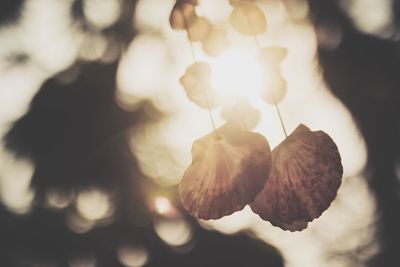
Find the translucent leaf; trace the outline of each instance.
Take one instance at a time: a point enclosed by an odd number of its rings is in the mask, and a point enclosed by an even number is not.
[[[331,203],[336,197],[339,186],[340,187],[343,170],[341,162],[341,158],[336,145],[329,135],[322,131],[310,131],[305,125],[299,125],[295,131],[278,146],[272,151],[272,168],[268,179],[265,184],[263,189],[250,206],[254,212],[258,214],[261,218],[268,221],[284,230],[295,231],[300,231],[306,228],[308,223],[317,218],[329,207]]]
[[[177,30],[181,30],[185,29],[194,23],[194,22],[197,18],[197,16],[195,12],[195,7],[193,4],[185,2],[181,2],[183,3],[179,3],[175,4],[171,12],[170,17],[169,19],[171,28]]]
[[[192,150],[192,162],[185,172],[179,187],[180,198],[183,206],[189,213],[198,218],[203,219],[217,219],[242,209],[244,206],[253,201],[258,192],[262,189],[270,169],[271,154],[268,142],[262,135],[246,131],[239,131],[235,128],[227,124],[217,130],[196,141],[193,145]]]
[[[232,12],[230,16],[229,20],[231,24],[236,30],[245,35],[255,35],[260,34],[266,31],[267,27],[267,21],[265,16],[262,10],[258,6],[249,3],[243,2],[244,3],[235,4]]]
[[[198,105],[203,108],[211,108],[217,106],[219,101],[218,97],[216,93],[211,84],[211,67],[207,63],[201,62],[197,62],[188,67],[184,75],[180,78],[180,82],[184,88],[187,96],[190,100]]]
[[[204,51],[207,55],[215,57],[219,55],[224,51],[228,49],[230,45],[230,42],[227,36],[227,34],[226,30],[222,29],[212,29],[207,36],[203,41],[203,49]]]

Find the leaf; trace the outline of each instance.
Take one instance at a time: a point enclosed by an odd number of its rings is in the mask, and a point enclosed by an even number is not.
[[[272,151],[272,168],[269,177],[264,186],[263,190],[259,193],[254,201],[250,205],[251,209],[263,219],[268,221],[284,230],[295,231],[300,231],[306,228],[308,223],[317,218],[329,207],[331,203],[336,197],[339,186],[340,187],[343,170],[341,162],[341,158],[336,145],[329,135],[322,131],[311,131],[305,126],[300,124],[297,129],[278,146]]]
[[[219,98],[211,84],[211,67],[207,63],[203,62],[197,62],[188,67],[184,75],[180,78],[180,82],[184,88],[187,96],[190,100],[198,105],[203,108],[211,108],[217,106],[219,103]]]
[[[266,31],[267,27],[267,21],[265,16],[262,10],[257,6],[253,4],[244,2],[242,3],[234,4],[234,8],[230,16],[229,20],[231,24],[236,30],[245,35],[257,35],[262,33]]]
[[[179,187],[180,198],[183,206],[189,213],[198,218],[203,219],[217,219],[240,210],[254,199],[258,192],[262,189],[270,169],[271,154],[268,142],[262,135],[246,131],[237,131],[236,128],[226,124],[214,132],[209,134],[194,142],[192,149],[192,162],[185,172]]]

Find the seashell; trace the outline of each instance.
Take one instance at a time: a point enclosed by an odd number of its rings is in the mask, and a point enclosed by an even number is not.
[[[256,127],[261,118],[261,114],[259,110],[252,106],[247,99],[246,100],[242,100],[233,104],[224,106],[221,112],[222,118],[228,122],[235,125],[238,128],[244,130],[250,130]]]
[[[227,34],[226,30],[222,29],[212,29],[207,36],[203,41],[202,46],[203,44],[203,49],[206,54],[210,56],[215,57],[219,55],[224,51],[227,50],[230,45],[230,42],[227,36]]]
[[[175,1],[179,4],[180,3],[187,3],[191,4],[195,6],[198,5],[198,0],[179,0]]]
[[[188,38],[192,41],[194,42],[199,41],[203,41],[206,37],[212,28],[211,24],[206,18],[202,17],[198,17],[189,25],[188,30]]]
[[[229,20],[231,24],[236,30],[245,35],[257,35],[262,33],[266,31],[267,27],[267,21],[265,16],[262,10],[257,6],[253,4],[245,2],[234,4],[234,8],[230,16]]]
[[[261,49],[261,52],[259,58],[258,58],[261,64],[266,64],[264,63],[273,64],[277,64],[275,65],[281,64],[283,60],[287,57],[288,51],[286,48],[277,46],[268,46],[270,47],[265,47]]]
[[[265,82],[264,89],[261,93],[263,100],[267,103],[271,105],[276,105],[280,103],[284,98],[286,96],[287,88],[287,83],[283,76],[281,71],[278,67],[270,66],[270,68],[266,69],[267,75],[265,75],[266,79]]]
[[[269,145],[265,137],[259,134],[246,131],[241,131],[230,124],[226,124],[217,130],[194,142],[192,149],[192,162],[185,172],[179,187],[179,192],[182,205],[189,213],[198,218],[203,219],[217,219],[240,210],[254,199],[265,183],[270,169],[271,155]]]
[[[329,207],[331,203],[336,197],[339,186],[340,187],[343,170],[341,162],[341,158],[336,145],[329,135],[321,131],[311,131],[305,126],[301,124],[297,127],[295,131],[273,150],[272,155],[272,168],[269,177],[264,186],[263,190],[258,194],[256,198],[250,205],[251,209],[263,219],[268,221],[284,230],[295,231],[300,231],[306,228],[308,223],[317,218]]]
[[[195,5],[191,3],[182,1],[175,4],[171,12],[170,17],[169,19],[171,28],[177,30],[183,30],[187,28],[194,23],[194,21],[198,18],[195,12]]]
[[[203,108],[211,108],[217,106],[219,103],[218,97],[214,89],[211,85],[211,67],[207,63],[203,62],[197,62],[188,67],[184,75],[180,78],[180,82],[184,88],[187,96],[190,100],[198,105]]]
[[[254,3],[258,0],[229,0],[230,5],[234,6],[240,4],[244,2],[253,3]]]

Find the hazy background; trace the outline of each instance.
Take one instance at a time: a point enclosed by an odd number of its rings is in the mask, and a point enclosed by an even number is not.
[[[174,0],[24,0],[2,0],[0,6],[0,172],[0,266],[7,266],[249,266],[337,267],[346,266],[398,266],[399,228],[399,104],[399,3],[394,0],[369,0],[327,1],[279,0],[257,1],[268,19],[269,30],[258,38],[262,46],[277,45],[288,48],[289,54],[282,67],[288,86],[287,96],[280,106],[286,127],[290,133],[302,122],[314,130],[323,130],[332,136],[342,156],[344,176],[337,198],[323,215],[302,232],[292,233],[283,231],[262,220],[248,208],[216,221],[196,221],[181,209],[175,188],[191,159],[190,150],[193,141],[211,131],[207,113],[186,99],[178,79],[193,61],[189,44],[184,33],[171,30],[168,20]],[[197,12],[222,27],[227,27],[232,47],[218,58],[207,58],[198,44],[194,45],[196,57],[209,63],[213,67],[214,83],[222,95],[230,97],[229,87],[250,98],[251,103],[261,111],[262,117],[255,130],[265,135],[273,148],[284,139],[274,108],[264,104],[257,96],[257,67],[252,60],[257,53],[254,40],[239,34],[226,22],[231,10],[227,0],[201,0]],[[218,126],[224,122],[218,109],[213,111]]]

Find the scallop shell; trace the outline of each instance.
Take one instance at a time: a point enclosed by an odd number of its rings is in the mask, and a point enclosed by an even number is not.
[[[280,68],[270,64],[270,67],[265,69],[266,74],[267,72],[264,89],[262,90],[261,95],[264,101],[269,104],[273,105],[277,105],[283,100],[286,95],[287,91],[287,83],[283,76],[282,72],[281,72]]]
[[[198,0],[178,0],[176,1],[179,5],[179,3],[189,3],[195,6],[198,5]]]
[[[308,223],[317,218],[329,207],[331,203],[336,197],[339,186],[340,187],[343,170],[341,162],[341,158],[336,145],[330,137],[322,131],[317,131],[311,132],[305,125],[299,125],[295,131],[285,140],[272,151],[272,169],[263,189],[257,196],[250,206],[254,212],[258,214],[261,218],[268,221],[284,230],[295,231],[300,231],[306,228]]]
[[[240,210],[246,205],[250,203],[260,191],[263,187],[267,178],[270,169],[271,157],[270,147],[265,137],[259,134],[246,131],[241,131],[229,124],[226,124],[214,132],[194,142],[192,149],[192,162],[185,172],[179,187],[180,198],[183,206],[189,213],[198,218],[203,219],[217,219]]]
[[[171,12],[170,17],[169,19],[171,28],[177,30],[181,30],[185,29],[191,25],[192,25],[194,21],[198,18],[195,12],[195,5],[189,2],[184,2],[182,1],[175,4]]]
[[[281,64],[286,57],[287,57],[288,51],[286,48],[277,46],[268,46],[270,47],[265,47],[261,49],[261,52],[259,56],[259,60],[262,64],[266,62],[270,64]]]
[[[254,3],[258,0],[229,0],[230,5],[234,6],[240,4],[244,2],[253,3]]]
[[[193,22],[188,28],[188,37],[192,42],[203,41],[207,36],[212,29],[212,24],[204,17],[197,17]]]
[[[228,122],[243,130],[250,130],[256,127],[260,120],[261,116],[261,112],[256,108],[252,106],[250,102],[246,99],[236,102],[231,104],[225,105],[221,111],[221,117]]]
[[[213,57],[219,56],[220,54],[228,49],[230,45],[230,42],[227,35],[227,31],[223,29],[212,29],[208,34],[206,38],[203,41],[202,46],[203,44],[203,49],[206,54]]]
[[[217,106],[219,103],[218,97],[214,89],[211,84],[211,67],[207,63],[203,62],[197,62],[188,67],[184,75],[180,78],[180,82],[185,90],[187,96],[190,100],[198,105],[203,108],[211,108]]]
[[[230,16],[229,20],[231,24],[236,30],[245,35],[257,35],[262,33],[266,31],[267,27],[267,21],[265,16],[261,8],[254,4],[245,2],[236,3]]]

